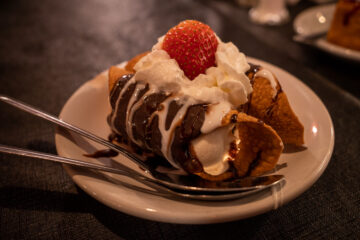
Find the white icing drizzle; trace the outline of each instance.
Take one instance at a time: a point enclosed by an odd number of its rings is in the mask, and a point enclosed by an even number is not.
[[[116,133],[121,134],[115,127],[115,120],[119,110],[120,100],[130,85],[136,82],[137,84],[134,91],[127,104],[125,124],[124,128],[130,140],[140,147],[145,147],[142,139],[135,140],[133,130],[134,124],[134,113],[144,104],[144,100],[152,94],[158,93],[162,90],[173,94],[166,98],[161,104],[162,109],[154,111],[146,122],[151,123],[154,117],[158,116],[158,126],[161,136],[161,151],[164,157],[176,168],[180,168],[179,164],[173,159],[171,149],[176,128],[181,124],[190,106],[197,104],[208,104],[208,108],[205,114],[205,120],[200,130],[202,135],[209,135],[214,131],[222,127],[222,121],[225,115],[238,106],[244,103],[249,99],[245,98],[253,91],[250,82],[245,73],[250,68],[244,55],[231,43],[224,43],[219,40],[219,45],[216,54],[216,60],[217,66],[207,70],[206,74],[200,76],[191,82],[183,73],[174,59],[170,59],[170,56],[158,46],[154,47],[154,50],[135,65],[136,73],[125,85],[120,92],[114,108],[110,121],[112,128]],[[254,77],[262,77],[268,79],[274,91],[272,97],[276,97],[278,84],[273,74],[264,68],[255,73]],[[169,112],[170,104],[173,100],[182,105],[178,110],[172,120],[169,129],[166,130],[166,119]],[[145,83],[149,84],[149,90],[137,101],[139,94],[145,87]],[[228,150],[227,146],[224,146],[218,150],[224,152]],[[201,160],[202,156],[198,156],[200,162],[205,163],[204,159]],[[227,159],[227,154],[224,154],[224,159]],[[238,136],[231,136],[237,140]],[[218,131],[221,136],[223,131]],[[226,141],[223,145],[229,145]],[[243,94],[245,97],[241,98]],[[235,100],[231,97],[234,96]]]
[[[126,111],[126,131],[129,139],[140,147],[144,147],[144,141],[135,141],[133,132],[134,120],[134,114],[141,106],[149,95],[154,93],[158,93],[162,90],[176,95],[171,95],[161,103],[162,110],[155,110],[147,120],[148,124],[158,115],[158,126],[161,136],[161,151],[165,158],[175,167],[179,168],[179,163],[176,163],[172,157],[171,148],[176,128],[181,124],[188,110],[192,105],[201,104],[208,104],[209,107],[205,113],[205,120],[200,130],[202,134],[209,134],[222,126],[222,121],[225,115],[232,109],[246,102],[247,96],[251,93],[252,89],[250,82],[245,73],[250,68],[247,62],[244,54],[240,52],[234,44],[230,43],[223,43],[220,39],[215,56],[216,66],[208,69],[205,74],[201,74],[191,82],[180,68],[176,60],[170,58],[167,52],[161,49],[162,39],[159,39],[159,43],[154,47],[152,52],[141,59],[133,68],[137,71],[131,81],[143,82],[144,81],[149,84],[149,90],[136,102],[136,95],[141,89],[137,86],[132,97],[130,99]],[[175,115],[171,122],[168,130],[166,130],[166,119],[168,115],[170,104],[173,100],[182,105]],[[118,110],[118,106],[114,110],[116,116]],[[123,88],[128,88],[128,85]]]
[[[167,97],[164,101],[159,104],[162,108],[159,112],[159,110],[154,111],[151,115],[148,120],[148,124],[152,122],[155,117],[158,116],[158,127],[161,133],[162,138],[161,139],[161,144],[163,147],[163,141],[165,137],[167,140],[167,136],[164,135],[165,130],[165,126],[166,118],[168,112],[169,106],[168,108],[169,102],[171,102],[173,99],[171,97]]]
[[[130,111],[134,108],[132,108],[141,90],[143,90],[146,86],[145,84],[138,82],[137,83],[137,84],[133,94],[132,95],[128,103],[127,109],[126,112],[126,118],[125,122],[126,126],[126,131],[131,140],[139,144],[141,143],[139,142],[134,141],[134,139],[132,133],[132,123],[133,122],[129,121]]]
[[[197,104],[201,104],[202,102],[186,95],[179,94],[177,95],[171,95],[161,103],[163,109],[159,111],[158,110],[153,112],[148,121],[150,123],[155,116],[158,116],[159,121],[158,123],[158,127],[161,134],[161,152],[171,165],[177,168],[181,168],[179,164],[173,159],[172,155],[171,146],[173,141],[175,129],[183,120],[190,106]],[[132,77],[125,85],[122,89],[118,97],[114,111],[116,113],[119,109],[120,100],[131,84],[137,82],[135,89],[130,99],[129,99],[126,111],[126,131],[129,139],[142,148],[144,146],[143,142],[134,139],[133,130],[134,120],[133,122],[134,113],[144,104],[144,100],[150,95],[155,93],[159,93],[159,89],[153,84],[149,84],[149,89],[137,102],[136,100],[141,90],[143,90],[146,86],[143,82],[137,81]],[[205,114],[205,120],[201,129],[200,129],[203,134],[209,133],[222,126],[221,122],[223,118],[231,109],[231,105],[227,102],[221,102],[216,104],[210,104],[209,109]],[[166,130],[166,118],[169,111],[171,101],[176,101],[177,103],[182,105],[176,113],[171,122],[168,130]],[[111,121],[112,126],[114,126],[116,114],[113,114]],[[119,133],[116,128],[112,128],[118,133]]]
[[[277,88],[276,90],[277,85],[277,81],[276,81],[274,76],[269,70],[262,68],[261,70],[255,73],[254,78],[258,77],[262,77],[268,79],[273,89],[273,94],[272,96],[274,99],[277,93]]]
[[[114,124],[114,119],[115,121],[117,111],[116,111],[118,107],[120,100],[120,98],[117,98],[116,101],[114,109],[110,117],[110,122],[109,120],[111,128],[116,133],[121,135],[121,134],[117,129]]]
[[[187,99],[185,100],[184,96],[178,97],[180,96],[168,96],[168,98],[160,104],[164,108],[160,111],[156,111],[148,118],[150,123],[154,117],[158,115],[158,127],[161,134],[161,151],[164,156],[173,167],[177,168],[181,168],[177,162],[173,160],[171,149],[171,145],[173,140],[175,128],[180,124],[185,116],[187,111],[190,106],[197,102],[192,99]],[[175,115],[172,121],[168,130],[166,130],[166,119],[169,111],[170,103],[175,100],[177,103],[182,105]]]
[[[162,141],[162,152],[168,161],[175,167],[179,168],[179,164],[175,162],[172,156],[171,147],[174,135],[175,128],[179,125],[185,116],[188,108],[193,104],[194,104],[194,102],[190,100],[187,101],[182,103],[183,105],[178,111],[173,119],[169,128],[167,131],[165,130],[167,138],[164,137]],[[164,122],[165,124],[165,119]]]
[[[120,104],[120,101],[123,95],[126,91],[128,88],[128,87],[130,84],[135,82],[134,78],[133,77],[129,80],[128,80],[121,90],[116,101],[115,107],[114,109],[114,113],[111,117],[110,124],[111,122],[112,129],[114,129],[117,134],[122,134],[116,129],[115,124],[115,120],[117,116],[118,109]]]
[[[200,100],[198,100],[180,93],[180,95],[171,95],[161,103],[162,109],[159,111],[157,110],[153,112],[148,121],[150,123],[155,116],[158,116],[158,127],[161,134],[161,152],[171,165],[177,168],[181,168],[177,162],[172,158],[171,146],[173,141],[175,128],[181,123],[185,116],[189,107],[193,105],[204,103]],[[133,132],[134,120],[133,122],[134,113],[143,105],[146,98],[152,94],[161,92],[155,84],[149,84],[149,89],[137,102],[136,100],[139,94],[146,86],[144,82],[138,81],[133,77],[124,85],[116,101],[114,113],[111,118],[111,122],[112,128],[116,133],[120,134],[118,130],[114,127],[116,115],[119,109],[120,100],[131,84],[136,82],[137,84],[133,93],[128,102],[126,113],[126,132],[131,141],[141,147],[144,146],[143,142],[134,139]],[[226,101],[210,104],[209,107],[205,114],[205,120],[200,130],[202,134],[208,134],[212,132],[216,129],[222,126],[222,121],[225,115],[232,109],[232,105]],[[276,91],[277,83],[272,73],[266,69],[262,69],[255,74],[255,77],[262,77],[268,79],[273,89],[273,97],[276,97]],[[170,103],[175,100],[177,103],[182,105],[172,120],[169,129],[166,131],[166,118],[169,111]],[[274,186],[272,190],[274,201],[274,209],[278,208],[282,203],[281,191],[280,191]],[[221,164],[227,164],[225,161]]]
[[[175,99],[172,97],[168,97],[166,100],[161,103],[161,104],[163,108],[160,112],[155,112],[159,118],[158,127],[162,137],[162,149],[161,149],[164,156],[166,156],[165,154],[164,147],[165,143],[164,145],[164,139],[169,139],[169,133],[165,128],[166,119],[169,109],[169,107],[170,103]]]
[[[130,139],[139,146],[143,146],[142,142],[135,140],[132,131],[132,127],[134,123],[133,120],[133,116],[136,111],[143,103],[146,97],[157,92],[157,89],[153,88],[150,88],[141,98],[141,99],[134,104],[132,104],[131,108],[127,114],[126,127],[126,131]]]
[[[155,111],[152,117],[157,114],[159,120],[158,123],[158,127],[162,137],[161,138],[161,151],[166,159],[176,168],[180,168],[180,166],[172,159],[171,154],[168,153],[168,147],[167,149],[168,144],[171,140],[172,135],[172,131],[170,129],[166,130],[166,118],[168,114],[169,108],[170,103],[174,100],[174,97],[170,96],[163,102],[161,104],[163,108],[161,111]]]

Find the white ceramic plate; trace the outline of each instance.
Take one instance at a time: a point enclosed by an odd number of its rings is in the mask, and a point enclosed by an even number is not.
[[[307,36],[317,35],[323,33],[325,34],[328,30],[330,26],[335,8],[335,4],[326,4],[309,8],[297,15],[294,21],[293,26],[295,31],[298,35],[306,37]],[[333,44],[327,41],[325,36],[321,38],[311,41],[311,45],[316,47],[331,54],[351,60],[360,61],[360,51],[354,50]]]
[[[277,173],[286,175],[286,186],[271,189],[241,199],[219,202],[187,200],[183,199],[172,199],[153,195],[122,185],[116,185],[105,178],[94,172],[66,166],[66,170],[76,184],[93,197],[108,206],[125,213],[142,218],[158,221],[175,223],[196,224],[216,223],[246,218],[272,210],[288,202],[298,196],[310,187],[321,176],[329,161],[332,153],[334,142],[334,132],[331,119],[324,105],[312,90],[291,74],[273,65],[253,58],[249,58],[250,62],[259,64],[271,70],[278,78],[284,90],[287,94],[290,102],[305,128],[305,140],[307,149],[303,151],[294,153],[283,153],[278,164],[286,163],[287,167],[279,169]],[[61,119],[81,127],[105,138],[111,132],[105,120],[110,110],[107,92],[107,72],[104,72],[84,84],[72,95],[63,108],[60,115]],[[58,132],[55,137],[58,154],[62,156],[90,161],[111,163],[110,159],[94,159],[83,157],[84,153],[104,148],[90,141],[72,134],[70,140]],[[115,160],[120,161],[137,170],[139,169],[124,157],[118,156]],[[123,177],[118,177],[122,182],[135,184],[133,180]]]

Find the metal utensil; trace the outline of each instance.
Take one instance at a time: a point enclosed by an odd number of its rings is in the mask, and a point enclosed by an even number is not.
[[[284,175],[277,175],[258,177],[248,177],[242,178],[232,181],[213,182],[204,180],[196,176],[190,175],[181,175],[170,173],[159,172],[142,160],[136,155],[130,152],[125,149],[91,133],[61,120],[56,117],[38,109],[27,104],[3,95],[0,95],[0,100],[5,102],[17,108],[34,115],[54,123],[58,125],[81,135],[105,146],[125,156],[143,169],[147,173],[151,175],[153,183],[156,183],[168,188],[173,189],[190,192],[228,192],[257,190],[266,188],[275,184],[284,179]],[[130,177],[133,173],[133,172],[125,174]],[[36,157],[37,153],[32,156]]]
[[[157,179],[153,179],[140,174],[135,172],[130,172],[120,169],[73,159],[55,155],[34,151],[13,147],[2,145],[0,143],[0,152],[34,158],[56,162],[91,169],[113,173],[129,177],[138,181],[158,191],[157,192],[151,191],[150,193],[158,195],[172,197],[174,196],[199,200],[210,200],[214,201],[219,200],[228,200],[238,198],[255,193],[266,188],[277,184],[283,180],[283,176],[279,175],[275,175],[264,177],[257,178],[257,180],[263,181],[267,181],[269,185],[263,185],[263,186],[249,191],[219,192],[214,194],[214,192],[195,192],[179,191],[174,189],[170,189],[165,185],[161,184]]]

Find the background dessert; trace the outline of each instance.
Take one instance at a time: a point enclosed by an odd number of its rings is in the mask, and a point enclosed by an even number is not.
[[[327,39],[328,41],[341,46],[357,50],[360,50],[360,0],[340,0],[336,5],[336,7],[331,25],[329,30],[327,34]]]

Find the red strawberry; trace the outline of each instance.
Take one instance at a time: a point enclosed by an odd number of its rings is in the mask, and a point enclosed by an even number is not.
[[[207,25],[195,20],[185,20],[169,30],[165,36],[162,47],[169,54],[171,58],[175,59],[188,78],[192,80],[201,73],[205,73],[206,69],[215,65],[215,54],[218,44],[217,39],[212,29]]]

